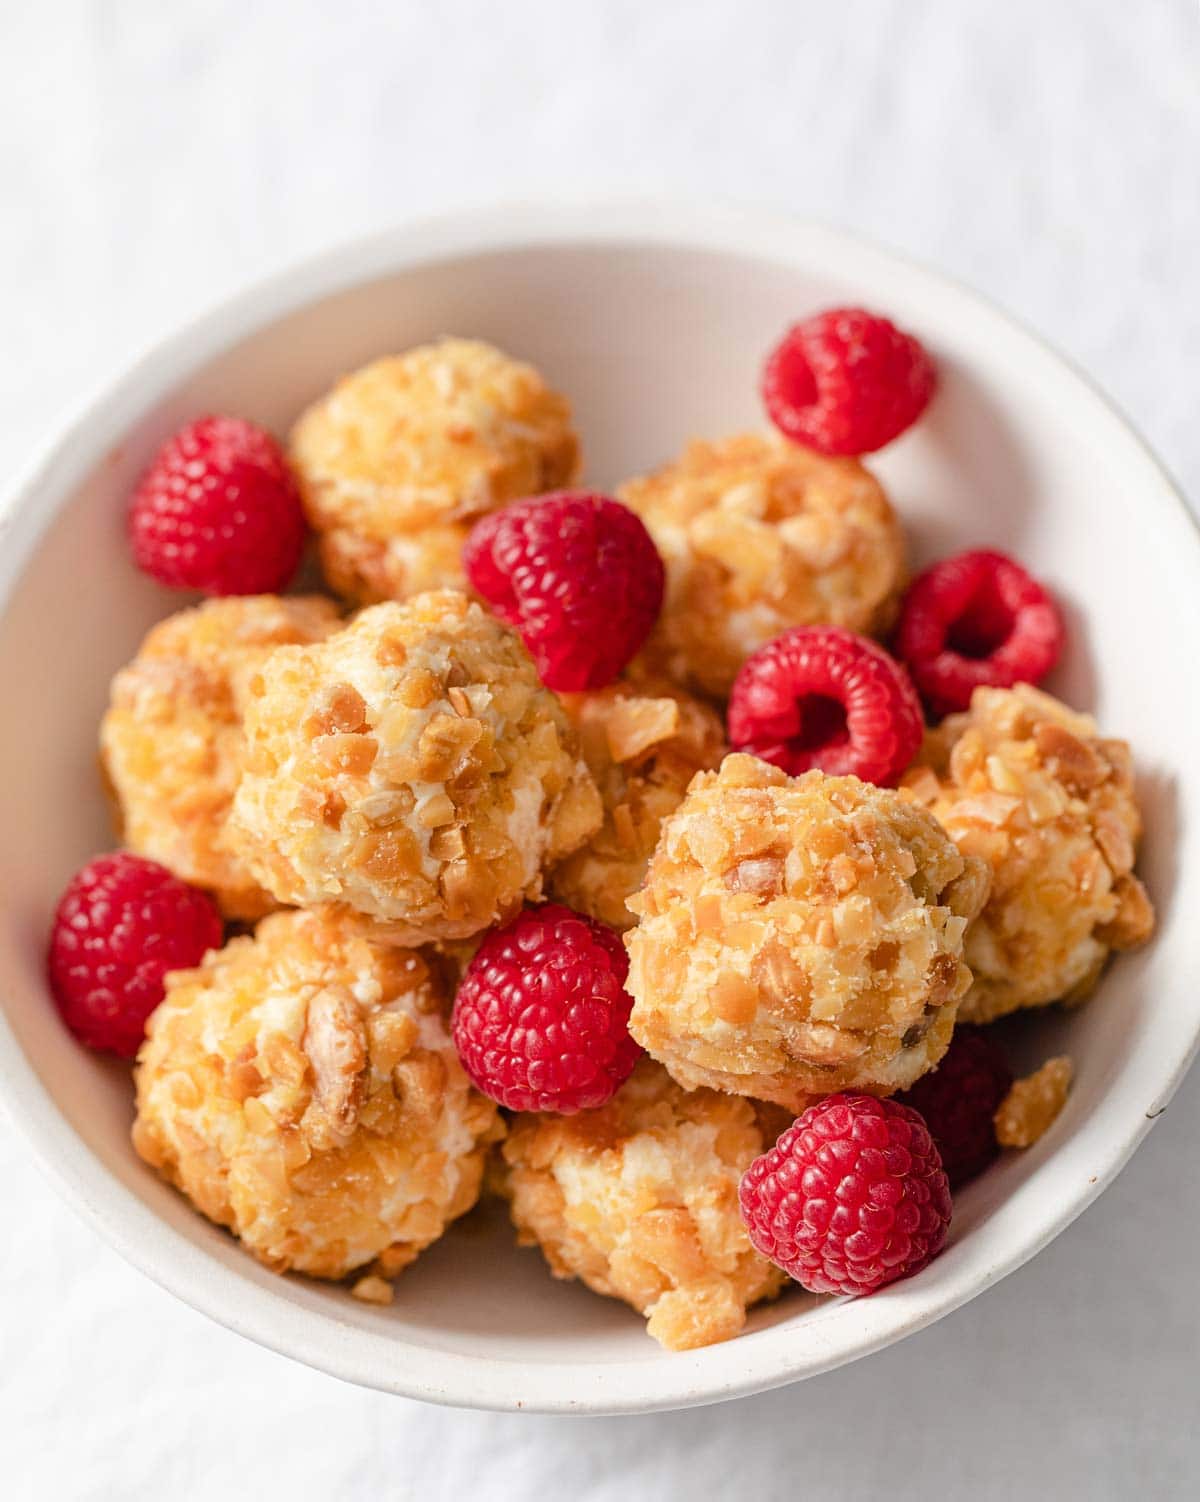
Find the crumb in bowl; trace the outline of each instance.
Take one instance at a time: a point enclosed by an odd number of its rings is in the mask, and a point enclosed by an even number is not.
[[[1047,1061],[1031,1075],[1015,1081],[995,1113],[996,1138],[1002,1147],[1027,1148],[1037,1142],[1056,1120],[1065,1104],[1073,1078],[1073,1066],[1070,1057],[1058,1056]]]

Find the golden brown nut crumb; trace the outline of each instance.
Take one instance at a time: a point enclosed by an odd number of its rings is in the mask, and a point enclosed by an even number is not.
[[[771,436],[743,434],[716,443],[692,442],[678,460],[649,476],[625,483],[617,493],[644,521],[666,562],[669,592],[654,643],[675,676],[719,697],[727,694],[740,665],[753,651],[792,626],[829,623],[866,633],[888,627],[905,572],[903,536],[895,514],[877,480],[856,460],[826,458]]]
[[[640,889],[664,819],[678,807],[695,772],[716,767],[726,751],[722,721],[713,709],[660,676],[640,672],[599,691],[563,696],[564,706],[580,734],[584,757],[599,789],[604,808],[604,824],[583,847],[555,868],[548,880],[553,897],[623,932],[635,922],[626,901]]]
[[[1048,1130],[1060,1113],[1069,1093],[1074,1069],[1069,1057],[1059,1056],[1049,1060],[1031,1075],[1015,1082],[995,1113],[994,1122],[997,1139],[1002,1146],[1020,1148],[1030,1147]]]
[[[1111,950],[1132,948],[1149,938],[1155,920],[1149,898],[1132,870],[1141,829],[1128,746],[1099,736],[1094,722],[1027,684],[1011,689],[976,689],[969,712],[952,716],[928,736],[919,763],[904,779],[906,789],[936,816],[963,852],[987,861],[993,876],[989,901],[967,935],[966,956],[975,980],[960,1010],[963,1020],[984,1022],[1021,1008],[1084,999],[1091,991]]]
[[[242,762],[242,719],[250,681],[275,646],[319,641],[340,625],[334,602],[319,597],[287,598],[260,596],[216,599],[168,617],[149,632],[132,662],[116,674],[100,734],[101,757],[125,843],[134,851],[160,862],[186,881],[213,891],[227,917],[248,920],[260,916],[276,905],[227,844],[226,825]]]
[[[741,1173],[788,1122],[775,1109],[707,1090],[685,1092],[654,1062],[645,1059],[607,1105],[571,1116],[518,1115],[501,1152],[500,1179],[521,1244],[540,1246],[556,1278],[578,1277],[598,1293],[623,1299],[648,1317],[648,1332],[666,1348],[680,1350],[714,1343],[739,1333],[749,1305],[777,1294],[787,1277],[752,1249],[739,1212],[737,1194]]]
[[[367,608],[343,631],[316,646],[277,651],[258,675],[246,716],[246,766],[235,800],[230,833],[248,868],[281,902],[341,905],[378,919],[394,941],[409,944],[465,938],[507,917],[526,899],[540,896],[543,868],[578,847],[601,823],[600,800],[560,704],[542,685],[518,636],[460,593],[446,591]]]
[[[393,1285],[383,1278],[375,1274],[369,1274],[357,1280],[350,1289],[353,1296],[364,1302],[385,1306],[390,1305],[394,1298]]]
[[[419,954],[374,942],[364,922],[291,911],[266,917],[253,937],[236,938],[196,968],[168,975],[165,999],[152,1016],[136,1070],[138,1112],[132,1134],[136,1150],[211,1219],[231,1229],[256,1256],[270,1267],[336,1279],[369,1264],[383,1278],[401,1271],[478,1197],[487,1145],[502,1133],[495,1106],[470,1087],[448,1036],[438,984]],[[368,1298],[377,1285],[368,1283],[358,1294]]]
[[[799,1113],[813,1098],[844,1088],[887,1094],[910,1084],[944,1054],[970,973],[962,959],[963,933],[986,893],[986,867],[962,856],[931,816],[890,790],[814,772],[795,779],[748,755],[730,755],[717,773],[699,773],[682,805],[665,823],[642,893],[631,901],[640,922],[626,937],[631,960],[628,988],[635,999],[630,1031],[686,1087],[704,1085],[775,1101]]]
[[[548,387],[538,372],[482,342],[448,339],[375,361],[344,378],[301,416],[292,433],[290,456],[331,586],[359,603],[409,596],[427,589],[464,586],[459,553],[472,519],[509,501],[569,484],[578,470],[579,448],[566,399]]]

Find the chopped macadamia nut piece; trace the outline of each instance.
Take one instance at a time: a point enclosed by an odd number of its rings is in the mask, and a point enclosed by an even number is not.
[[[362,1301],[383,1306],[391,1305],[394,1298],[393,1285],[377,1275],[372,1274],[360,1278],[351,1288],[352,1295]]]
[[[994,1119],[997,1139],[1003,1147],[1027,1148],[1040,1139],[1058,1117],[1067,1099],[1073,1076],[1073,1068],[1070,1057],[1060,1056],[1049,1060],[1032,1074],[1015,1082],[997,1110]]]

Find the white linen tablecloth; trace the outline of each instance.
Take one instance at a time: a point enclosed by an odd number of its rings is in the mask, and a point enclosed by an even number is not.
[[[582,190],[735,196],[838,222],[888,242],[976,285],[1059,344],[1121,402],[1193,497],[1200,497],[1200,22],[1194,0],[1009,0],[825,0],[441,0],[435,3],[298,0],[11,0],[0,8],[0,461],[11,474],[86,391],[190,313],[280,263],[407,216],[473,199]],[[449,1412],[354,1389],[251,1346],[182,1306],[124,1264],[57,1202],[10,1123],[0,1120],[0,1496],[7,1502],[114,1499],[570,1497],[580,1502],[743,1495],[749,1498],[1170,1498],[1200,1491],[1200,1428],[1196,1421],[1200,1304],[1195,1292],[1200,1094],[1193,1077],[1112,1191],[1031,1265],[940,1325],[867,1361],[801,1386],[712,1411],[593,1421]]]

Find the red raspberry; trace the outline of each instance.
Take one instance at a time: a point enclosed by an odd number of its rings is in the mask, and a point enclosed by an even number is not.
[[[793,326],[768,357],[762,379],[762,395],[770,419],[787,438],[829,456],[859,455],[880,449],[914,423],[932,398],[937,382],[936,366],[920,343],[883,318],[857,308],[831,309]]]
[[[773,1148],[753,1161],[742,1177],[739,1194],[742,1215],[754,1247],[811,1292],[862,1295],[923,1269],[943,1247],[952,1212],[950,1192],[939,1155],[919,1114],[904,1105],[863,1095],[836,1094],[809,1108],[778,1140]]]
[[[949,1049],[937,1068],[896,1098],[922,1115],[940,1155],[952,1189],[957,1189],[983,1171],[1000,1153],[993,1122],[994,1114],[1013,1083],[1013,1074],[1002,1051],[982,1029],[961,1023],[956,1028]]]
[[[222,944],[222,920],[210,896],[182,882],[159,864],[126,852],[96,858],[81,869],[66,887],[54,917],[47,957],[50,987],[68,1028],[87,1046],[132,1058],[143,1040],[145,1021],[162,999],[164,973],[197,965],[206,951]]]
[[[298,492],[279,445],[266,431],[242,419],[209,416],[181,428],[164,445],[138,485],[131,502],[129,524],[135,562],[143,570],[168,587],[200,590],[216,596],[279,592],[289,583],[299,563],[305,536],[305,524]]]
[[[996,551],[976,550],[936,563],[917,577],[905,596],[895,637],[896,654],[905,662],[931,714],[936,717],[968,708],[973,690],[980,686],[1009,687],[1018,682],[1038,683],[1054,667],[1061,654],[1066,634],[1060,613],[1051,595],[1013,560]]]
[[[481,1091],[510,1110],[572,1113],[604,1104],[631,1072],[641,1052],[626,1028],[632,1003],[624,987],[629,962],[621,939],[615,931],[560,904],[525,908],[509,925],[488,935],[470,963],[457,992],[452,1021],[453,1039],[467,1074]]]
[[[874,642],[838,627],[798,627],[787,631],[751,655],[742,666],[733,685],[728,712],[729,739],[735,750],[747,751],[796,775],[816,767],[832,775],[851,775],[882,785],[893,785],[912,762],[922,739],[923,722],[919,700],[904,669]]]
[[[664,587],[663,563],[641,519],[619,502],[598,494],[559,492],[525,500],[483,517],[472,529],[464,548],[464,562],[471,584],[501,618],[519,631],[546,686],[562,692],[600,688],[615,679],[645,641],[661,609]]]

